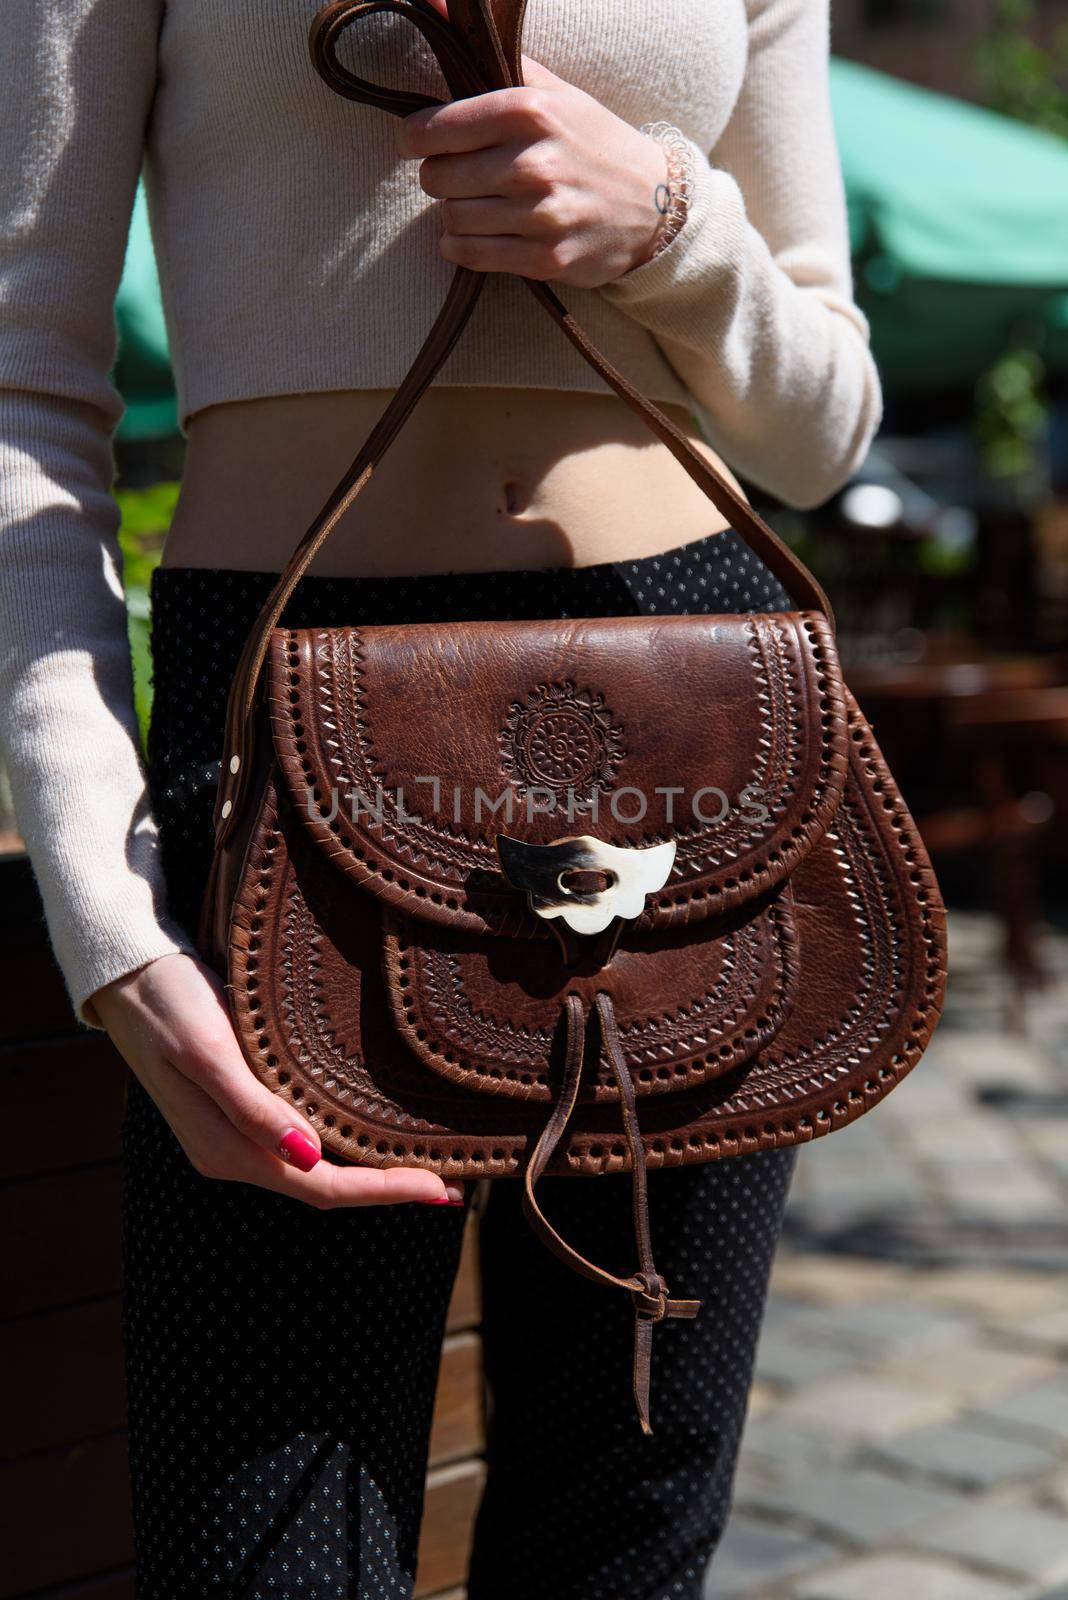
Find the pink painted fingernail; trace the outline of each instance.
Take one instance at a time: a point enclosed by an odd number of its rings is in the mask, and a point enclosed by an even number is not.
[[[426,1199],[421,1199],[420,1203],[431,1205],[453,1204],[446,1194]]]
[[[310,1172],[321,1159],[321,1152],[307,1137],[296,1129],[291,1129],[283,1136],[278,1147],[281,1158],[303,1172]]]

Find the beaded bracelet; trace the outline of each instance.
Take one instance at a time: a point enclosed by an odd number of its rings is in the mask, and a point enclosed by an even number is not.
[[[685,222],[694,179],[693,164],[689,144],[680,130],[665,120],[644,123],[638,131],[657,140],[664,148],[667,161],[667,182],[657,185],[654,200],[660,219],[652,253],[648,259],[653,259],[673,241]]]

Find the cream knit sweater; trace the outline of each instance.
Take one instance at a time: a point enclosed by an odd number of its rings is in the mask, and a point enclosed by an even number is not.
[[[133,713],[109,440],[122,406],[108,376],[114,353],[113,303],[139,170],[144,169],[183,420],[209,403],[280,393],[396,385],[443,296],[452,268],[436,254],[437,218],[411,164],[394,158],[395,119],[332,96],[309,66],[305,35],[318,0],[5,0],[0,49],[0,755],[9,770],[17,815],[42,892],[52,942],[80,1017],[97,1026],[88,998],[101,985],[165,953],[193,948],[189,932],[169,920]],[[843,482],[865,451],[881,415],[866,323],[852,299],[843,189],[828,103],[828,0],[528,0],[525,51],[635,125],[666,117],[690,138],[698,177],[687,223],[666,251],[602,290],[565,290],[564,300],[611,359],[653,399],[688,400],[713,444],[736,470],[795,505],[816,504]],[[513,277],[491,278],[471,325],[437,381],[593,390],[604,388]],[[414,30],[388,14],[360,26],[348,53],[366,77],[440,93],[438,72]]]

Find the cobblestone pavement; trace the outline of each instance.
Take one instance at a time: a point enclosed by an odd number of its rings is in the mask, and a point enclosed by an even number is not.
[[[959,914],[951,919],[951,986],[942,1028],[911,1078],[869,1116],[801,1154],[769,1306],[730,1526],[707,1578],[706,1600],[1068,1600],[1068,938],[1050,938],[1047,953],[1055,981],[1027,1005],[1027,1033],[1007,1030],[991,919]]]

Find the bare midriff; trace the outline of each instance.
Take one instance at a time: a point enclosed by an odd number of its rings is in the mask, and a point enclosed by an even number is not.
[[[311,568],[313,573],[362,576],[586,565],[652,555],[718,531],[728,523],[666,449],[616,396],[567,391],[440,386],[428,392]],[[164,565],[279,571],[384,408],[392,391],[364,390],[280,396],[206,407],[187,421],[188,447],[181,494],[163,556]],[[702,455],[726,472],[683,406],[664,407]]]

